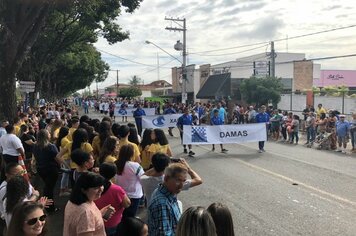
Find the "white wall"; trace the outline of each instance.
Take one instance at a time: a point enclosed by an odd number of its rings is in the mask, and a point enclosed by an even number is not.
[[[290,103],[290,99],[291,95],[289,94],[284,94],[281,96],[281,100],[278,104],[278,108],[283,110],[292,111],[301,111],[305,108],[306,104],[306,95],[297,95],[293,94],[292,97],[292,107],[291,109]],[[314,99],[314,107],[316,107],[320,103],[328,110],[330,109],[337,110],[342,113],[342,97],[320,96],[315,96]],[[344,113],[347,114],[351,114],[352,112],[356,112],[356,99],[354,98],[346,98],[345,96],[344,105]]]

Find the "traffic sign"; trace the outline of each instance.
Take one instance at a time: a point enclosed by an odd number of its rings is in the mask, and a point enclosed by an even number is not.
[[[22,85],[30,85],[35,86],[35,82],[33,81],[19,81],[19,84]]]

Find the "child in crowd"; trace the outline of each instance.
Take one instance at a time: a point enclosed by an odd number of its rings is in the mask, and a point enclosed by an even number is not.
[[[294,142],[294,137],[295,139],[295,143],[297,146],[299,139],[299,134],[298,136],[299,130],[300,120],[298,115],[293,115],[293,119],[291,125],[291,139],[290,143],[293,144]]]

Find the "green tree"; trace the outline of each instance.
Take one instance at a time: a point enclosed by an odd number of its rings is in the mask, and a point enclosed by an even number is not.
[[[3,95],[0,98],[0,109],[3,113],[1,114],[11,120],[16,114],[16,108],[15,87],[16,78],[33,81],[39,77],[38,86],[42,90],[42,81],[50,78],[54,81],[52,62],[56,61],[63,53],[67,53],[67,49],[71,47],[76,43],[82,43],[91,44],[97,41],[99,36],[103,37],[111,44],[124,40],[129,36],[128,32],[124,32],[116,22],[116,18],[121,14],[121,7],[125,7],[127,12],[132,13],[140,4],[141,0],[85,0],[76,1],[64,0],[38,0],[34,1],[24,0],[1,0],[0,5],[0,89]],[[25,67],[29,73],[19,72],[25,59],[28,61]],[[39,35],[42,40],[37,43],[36,50],[32,50],[35,43]],[[103,75],[98,75],[95,80]],[[20,75],[28,75],[20,78]],[[83,83],[83,88],[87,85]]]
[[[129,84],[132,86],[135,86],[136,87],[142,83],[142,79],[135,75],[129,80]]]
[[[119,96],[121,97],[134,98],[142,95],[142,91],[137,87],[131,86],[132,87],[124,88],[120,89],[119,92]]]
[[[251,104],[254,103],[258,106],[263,105],[263,104],[267,105],[270,100],[273,104],[277,104],[281,98],[281,93],[283,89],[283,84],[281,83],[281,79],[271,77],[261,78],[252,77],[243,81],[240,88],[242,96],[242,99]]]

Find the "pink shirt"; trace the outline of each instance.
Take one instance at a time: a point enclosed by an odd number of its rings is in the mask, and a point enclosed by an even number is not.
[[[95,203],[99,209],[101,209],[106,206],[110,204],[113,208],[114,207],[116,212],[113,215],[107,222],[104,222],[106,228],[110,228],[115,227],[121,222],[122,216],[124,209],[122,205],[123,200],[126,194],[124,190],[119,186],[115,184],[111,184],[109,188],[99,199],[95,201]]]
[[[97,207],[94,202],[86,202],[80,205],[76,205],[69,200],[65,208],[63,236],[76,236],[80,234],[85,233],[92,232],[94,236],[104,236],[106,235],[105,231],[104,222],[100,211]]]

